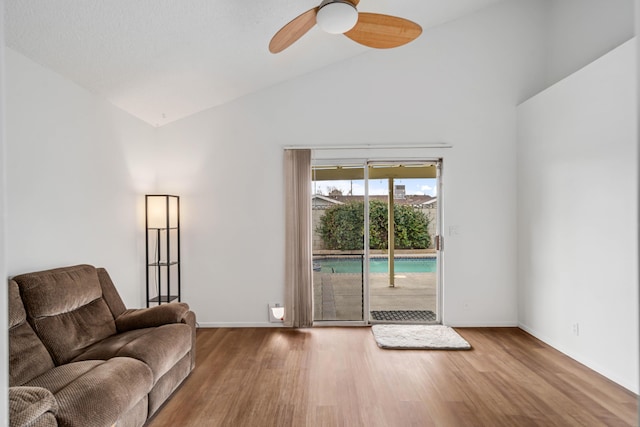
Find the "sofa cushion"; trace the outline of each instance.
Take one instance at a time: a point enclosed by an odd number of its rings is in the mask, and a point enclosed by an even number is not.
[[[110,310],[114,319],[116,318],[126,310],[126,306],[120,297],[107,271],[103,268],[97,268],[97,272],[102,291],[102,295]]]
[[[154,383],[168,371],[191,350],[191,327],[186,324],[170,324],[157,327],[129,331],[115,335],[93,345],[77,356],[74,361],[103,359],[104,360],[116,357],[131,357],[146,363],[152,370],[154,377]]]
[[[19,386],[54,367],[54,363],[46,348],[37,336],[27,321],[25,312],[17,285],[12,279],[9,283],[9,293],[8,293],[9,305],[9,386]]]
[[[110,310],[102,296],[102,290],[96,269],[88,265],[78,265],[15,276],[14,280],[18,283],[28,319],[35,331],[49,351],[58,366],[71,360],[89,346],[116,333],[115,322]]]
[[[105,361],[86,361],[66,364],[55,368],[32,380],[25,385],[44,388],[52,392],[58,404],[57,420],[61,426],[75,426],[112,425],[124,414],[131,410],[142,400],[147,400],[147,395],[153,386],[153,374],[147,365],[135,359],[118,357]]]

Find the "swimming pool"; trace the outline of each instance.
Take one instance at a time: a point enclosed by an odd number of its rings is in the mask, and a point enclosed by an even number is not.
[[[326,273],[362,273],[362,258],[334,258],[328,257],[320,259],[314,259],[314,271],[318,271]],[[395,273],[423,273],[436,271],[436,258],[430,257],[415,258],[399,257],[395,257]],[[388,258],[384,257],[375,257],[370,259],[370,273],[388,273]]]

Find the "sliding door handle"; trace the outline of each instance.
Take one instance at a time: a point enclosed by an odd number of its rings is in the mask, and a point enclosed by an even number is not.
[[[442,235],[436,235],[435,238],[435,248],[437,251],[441,251],[443,247]]]

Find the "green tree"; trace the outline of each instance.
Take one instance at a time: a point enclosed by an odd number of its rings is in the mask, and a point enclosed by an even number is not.
[[[337,250],[354,250],[363,249],[364,233],[364,202],[354,202],[335,206],[326,210],[316,230],[322,238],[326,248]],[[422,249],[430,247],[431,239],[428,233],[429,218],[421,211],[410,206],[394,204],[395,244],[395,249]],[[370,203],[370,249],[388,249],[388,211],[386,203],[374,199]]]

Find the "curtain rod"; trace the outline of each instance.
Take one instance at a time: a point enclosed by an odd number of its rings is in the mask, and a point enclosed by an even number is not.
[[[320,146],[306,145],[285,145],[283,149],[308,149],[317,151],[330,150],[342,150],[365,149],[415,149],[452,148],[453,146],[447,143],[432,143],[430,144],[369,144],[336,145],[324,145]]]

